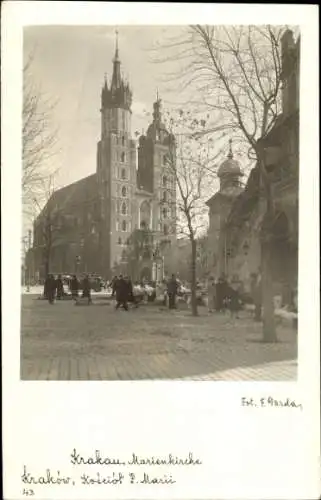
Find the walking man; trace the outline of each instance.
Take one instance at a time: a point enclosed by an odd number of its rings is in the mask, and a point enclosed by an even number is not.
[[[64,290],[62,278],[60,274],[59,274],[56,281],[57,299],[60,300],[63,298],[64,294]]]
[[[91,286],[88,275],[86,275],[83,281],[83,289],[82,298],[88,298],[88,304],[90,304],[92,303],[91,294]]]
[[[178,283],[177,282],[174,274],[172,274],[172,276],[167,285],[167,291],[169,302],[169,309],[174,309],[176,308],[176,304],[175,304],[178,287]]]
[[[72,299],[76,300],[78,298],[79,284],[78,280],[76,276],[77,275],[74,275],[71,280],[70,284],[70,288],[72,297]]]
[[[128,307],[127,303],[128,297],[128,285],[124,279],[122,275],[120,275],[115,284],[116,304],[115,310],[116,309],[117,311],[121,305],[122,305],[125,310],[128,311]]]

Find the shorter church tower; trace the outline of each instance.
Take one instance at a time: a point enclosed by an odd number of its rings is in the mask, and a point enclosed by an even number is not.
[[[157,99],[153,106],[153,120],[147,130],[146,136],[142,135],[139,140],[137,181],[139,189],[149,192],[153,194],[153,202],[152,221],[151,228],[160,240],[165,239],[171,240],[176,234],[176,184],[169,158],[170,149],[174,145],[175,139],[167,130],[162,120],[162,105],[161,100],[157,94]]]

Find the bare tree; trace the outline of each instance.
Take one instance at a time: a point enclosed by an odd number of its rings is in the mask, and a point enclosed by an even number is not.
[[[207,224],[207,208],[204,202],[209,195],[209,188],[215,174],[215,158],[211,144],[201,132],[206,127],[206,119],[199,120],[190,116],[189,112],[179,109],[178,111],[165,113],[165,118],[169,135],[169,150],[166,160],[166,185],[163,185],[164,193],[168,192],[168,196],[163,197],[164,210],[171,209],[176,232],[178,236],[188,236],[191,246],[191,295],[192,315],[198,315],[196,291],[196,276],[197,238],[205,232]],[[173,183],[176,185],[176,196],[171,200]]]
[[[35,84],[34,78],[32,73],[33,65],[33,58],[29,57],[23,69],[23,98],[22,121],[22,183],[23,211],[25,215],[30,215],[35,198],[40,204],[45,194],[43,191],[43,183],[53,172],[53,168],[50,161],[57,152],[57,130],[53,125],[53,114],[56,103],[50,97],[46,97],[39,86]]]
[[[181,38],[160,46],[163,55],[166,48],[170,49],[171,57],[180,63],[180,74],[169,75],[170,79],[175,76],[175,85],[180,81],[181,88],[189,88],[196,97],[191,99],[199,108],[208,110],[215,123],[220,122],[233,133],[233,142],[237,138],[240,150],[247,153],[249,158],[255,162],[260,174],[260,182],[265,208],[265,214],[261,234],[262,275],[264,320],[263,325],[263,340],[271,342],[277,341],[274,318],[273,293],[271,273],[271,231],[275,218],[275,211],[271,180],[266,167],[264,141],[274,126],[281,110],[281,102],[280,93],[282,81],[281,37],[285,28],[268,26],[205,26],[198,25],[187,27]],[[208,122],[205,133],[216,134],[220,127],[213,126]]]
[[[62,225],[61,216],[61,212],[55,204],[54,197],[55,188],[54,187],[54,176],[52,175],[41,182],[42,188],[42,195],[46,198],[43,207],[39,202],[37,198],[33,198],[34,207],[38,213],[35,222],[35,228],[36,241],[34,241],[34,250],[41,249],[42,263],[44,267],[44,275],[47,276],[50,270],[52,255],[52,249],[57,239],[60,235],[62,226],[66,227],[65,221]]]

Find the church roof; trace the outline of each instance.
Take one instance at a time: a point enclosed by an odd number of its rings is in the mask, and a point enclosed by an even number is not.
[[[73,206],[81,204],[98,197],[97,177],[96,173],[91,175],[55,191],[49,201],[50,204],[58,208],[58,210],[67,210]]]

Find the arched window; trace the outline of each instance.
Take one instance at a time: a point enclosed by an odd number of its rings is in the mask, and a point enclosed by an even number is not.
[[[122,136],[122,146],[126,145],[125,144],[125,138],[126,137]]]
[[[122,180],[126,179],[126,170],[123,168],[121,171],[121,179],[124,179]]]
[[[163,179],[163,187],[167,187],[167,178],[164,174]]]
[[[121,206],[121,211],[122,215],[127,215],[127,205],[124,201]]]
[[[167,192],[165,191],[163,191],[163,201],[166,202],[168,197],[167,196]]]
[[[121,245],[122,244],[122,240],[120,236],[118,239],[118,244]]]
[[[123,186],[121,191],[122,195],[122,197],[126,197],[127,193],[127,189],[126,186]]]
[[[148,228],[150,226],[151,218],[151,207],[150,203],[146,200],[144,201],[143,201],[140,207],[140,227],[143,228],[141,223],[145,223],[144,228]]]
[[[127,223],[124,219],[122,222],[122,231],[125,232],[127,231]]]
[[[146,229],[147,227],[146,226],[146,222],[145,221],[141,221],[140,225],[140,229]]]
[[[167,208],[163,208],[162,213],[164,219],[168,218],[167,217]]]
[[[124,162],[125,160],[125,154],[123,151],[121,154],[121,162]]]

